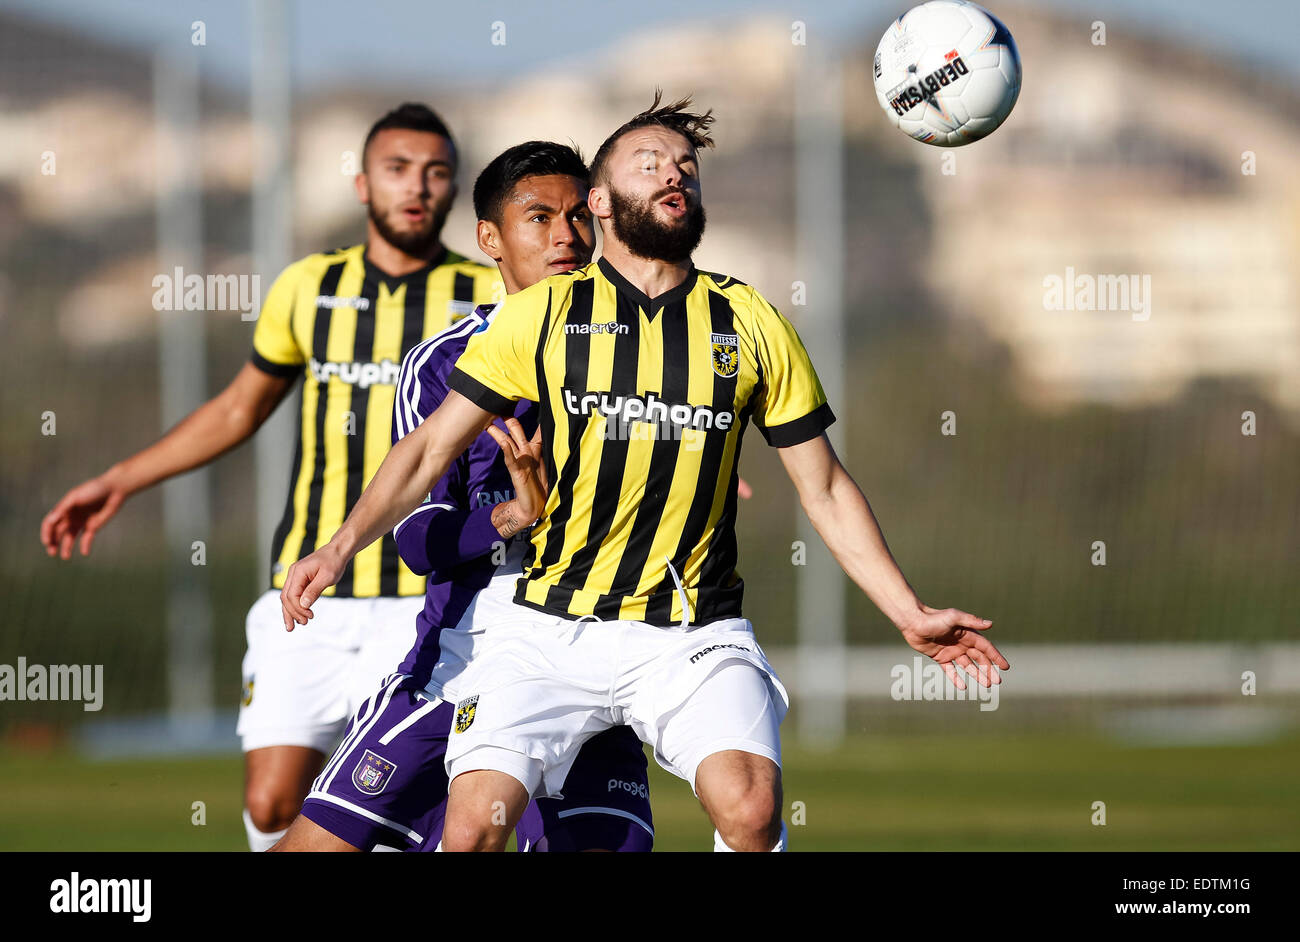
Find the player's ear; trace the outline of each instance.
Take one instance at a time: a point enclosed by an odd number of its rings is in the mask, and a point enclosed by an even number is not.
[[[500,262],[503,254],[500,249],[500,233],[494,222],[480,219],[477,223],[476,230],[476,236],[478,247],[483,253],[494,261]]]
[[[363,205],[369,205],[369,194],[368,179],[364,170],[355,175],[354,180],[354,186],[359,202]]]
[[[591,186],[587,196],[588,207],[594,216],[599,219],[609,219],[612,215],[611,203],[608,188],[602,185]]]

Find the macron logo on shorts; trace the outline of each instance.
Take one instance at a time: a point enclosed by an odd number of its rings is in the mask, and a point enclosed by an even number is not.
[[[744,645],[731,643],[726,644],[719,644],[707,647],[697,652],[690,657],[690,663],[695,663],[706,655],[717,650],[727,648],[750,652],[750,648]]]

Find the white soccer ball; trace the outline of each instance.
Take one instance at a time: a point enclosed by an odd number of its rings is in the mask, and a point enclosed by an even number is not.
[[[1003,23],[986,10],[965,0],[932,0],[912,8],[889,27],[876,49],[873,74],[878,101],[892,123],[920,142],[949,148],[970,143],[991,134],[1010,114],[1021,88],[1021,63],[1014,39]]]

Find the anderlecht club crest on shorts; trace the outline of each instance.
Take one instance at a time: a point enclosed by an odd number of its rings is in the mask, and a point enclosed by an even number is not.
[[[471,726],[475,718],[477,702],[480,696],[474,695],[458,703],[455,718],[454,728],[456,733],[463,733]]]
[[[357,790],[364,794],[373,796],[382,792],[396,768],[396,764],[367,749],[361,759],[354,768],[352,775],[352,781]]]
[[[721,377],[728,378],[736,375],[739,361],[738,348],[738,335],[716,334],[711,334],[712,356],[712,362],[713,370]]]

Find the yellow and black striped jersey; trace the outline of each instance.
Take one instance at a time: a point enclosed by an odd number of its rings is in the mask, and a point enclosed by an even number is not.
[[[271,375],[305,377],[296,448],[284,513],[273,537],[271,585],[281,589],[288,566],[330,541],[389,451],[395,390],[403,357],[411,348],[474,310],[475,306],[505,296],[499,272],[446,250],[425,268],[399,278],[384,274],[366,258],[363,244],[332,252],[313,254],[287,267],[270,289],[256,326],[251,361]],[[339,581],[325,594],[343,597],[408,596],[423,594],[426,581],[402,564],[391,533],[357,554]]]
[[[737,573],[735,524],[740,446],[744,428],[752,420],[772,446],[789,446],[814,438],[835,420],[797,331],[755,289],[734,279],[693,269],[681,285],[651,300],[602,259],[575,272],[554,276],[506,299],[489,328],[472,338],[451,377],[450,386],[487,410],[508,415],[517,399],[538,400],[550,490],[543,515],[534,528],[529,557],[515,597],[518,603],[563,616],[637,620],[666,627],[684,620],[697,624],[739,615],[744,584]]]

